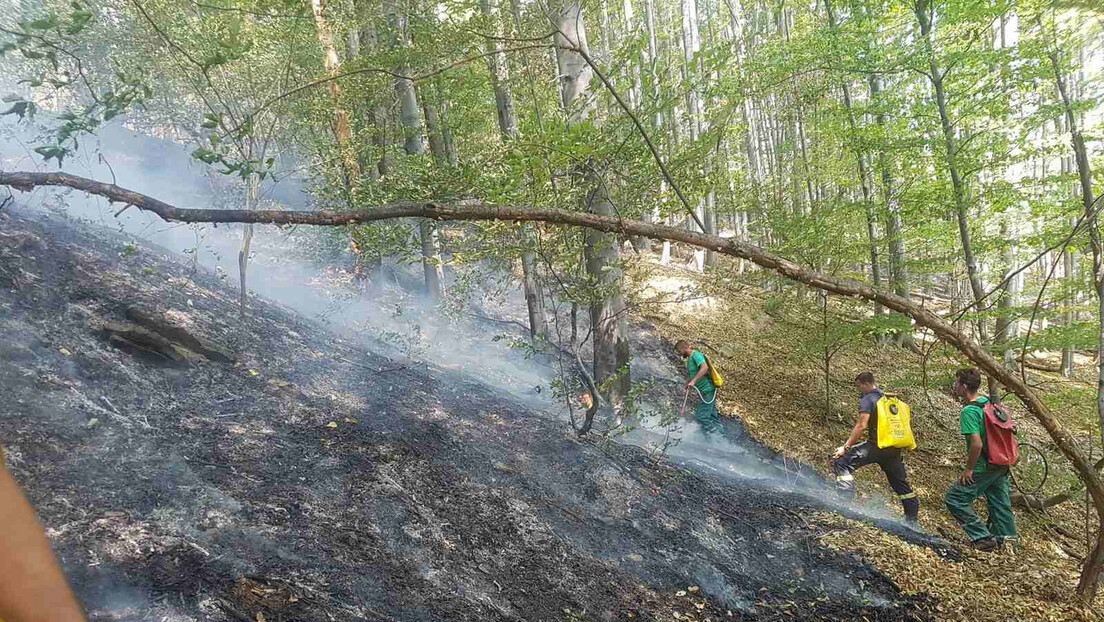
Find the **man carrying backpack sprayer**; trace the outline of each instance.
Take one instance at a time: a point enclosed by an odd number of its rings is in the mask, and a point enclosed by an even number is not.
[[[853,498],[855,494],[853,473],[860,467],[875,463],[879,465],[885,474],[891,487],[902,503],[906,520],[914,525],[918,520],[919,500],[909,484],[902,456],[904,449],[915,449],[915,444],[910,426],[910,410],[907,404],[890,395],[883,394],[876,384],[875,377],[869,372],[863,372],[854,380],[861,394],[859,405],[859,418],[845,444],[837,449],[833,466],[837,481],[837,490],[845,497]],[[868,441],[859,443],[860,438],[869,429]]]
[[[964,470],[945,495],[945,502],[950,512],[963,527],[976,549],[987,551],[992,550],[1008,541],[1014,541],[1017,536],[1010,495],[1009,468],[1018,461],[1018,448],[1014,439],[1012,422],[1005,408],[977,395],[981,384],[981,375],[977,369],[957,370],[953,393],[964,405],[960,415],[960,430],[966,440],[967,456]],[[980,495],[985,497],[988,510],[988,524],[983,523],[971,506]]]
[[[720,419],[716,403],[716,388],[724,383],[716,369],[711,366],[706,356],[699,351],[691,348],[688,342],[680,339],[675,346],[676,352],[686,360],[686,368],[689,379],[685,385],[686,393],[683,406],[683,414],[685,414],[686,403],[692,393],[696,396],[697,400],[693,416],[707,436],[717,431],[723,435],[724,426]]]

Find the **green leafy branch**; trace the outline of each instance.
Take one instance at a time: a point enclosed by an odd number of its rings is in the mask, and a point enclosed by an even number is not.
[[[48,161],[55,158],[60,166],[78,145],[79,135],[94,133],[101,125],[122,114],[135,105],[139,105],[152,96],[152,91],[141,73],[127,73],[117,66],[109,87],[101,90],[94,87],[85,69],[83,60],[73,49],[78,44],[77,37],[86,31],[94,19],[94,14],[79,2],[71,2],[69,11],[63,17],[53,10],[40,19],[21,22],[18,31],[0,27],[0,33],[9,35],[13,39],[0,45],[0,56],[17,51],[24,59],[46,63],[47,67],[18,82],[33,89],[48,85],[57,90],[68,88],[76,84],[73,68],[93,102],[78,112],[66,111],[60,115],[61,123],[54,134],[54,144],[38,146],[34,151]],[[31,99],[13,98],[5,100],[12,106],[0,112],[0,116],[15,114],[21,121],[33,118],[39,107]],[[71,67],[63,66],[63,59],[71,63]]]

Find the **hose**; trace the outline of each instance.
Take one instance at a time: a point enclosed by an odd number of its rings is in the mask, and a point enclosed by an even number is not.
[[[698,394],[702,402],[706,404],[711,404],[715,402],[716,398],[716,390],[714,390],[714,395],[712,399],[708,401],[706,401],[703,395],[696,385],[691,385]],[[687,394],[688,396],[688,389]]]
[[[696,385],[690,385],[686,390],[684,397],[684,402],[681,411],[681,416],[685,416],[686,407],[688,402],[689,393],[690,387],[693,387],[704,404],[713,404],[716,399],[716,391],[714,391],[714,395],[712,399],[708,401],[705,400],[704,396],[700,390]]]

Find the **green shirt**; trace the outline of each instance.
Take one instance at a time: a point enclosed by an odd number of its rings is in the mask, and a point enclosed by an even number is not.
[[[702,365],[706,363],[705,355],[695,349],[687,359],[686,364],[689,378],[694,378],[697,374]],[[714,392],[715,388],[708,372],[694,384],[702,394],[708,394]]]
[[[984,449],[986,441],[986,435],[984,425],[984,412],[981,407],[974,405],[966,405],[962,410],[960,416],[960,430],[965,439],[968,453],[970,449],[970,436],[975,433],[981,436],[983,451],[974,468],[974,473],[984,473],[989,469]],[[989,402],[988,398],[980,397],[975,401],[984,404]]]

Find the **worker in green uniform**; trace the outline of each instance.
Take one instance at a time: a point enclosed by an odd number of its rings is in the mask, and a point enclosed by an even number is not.
[[[717,390],[710,377],[708,363],[705,356],[699,351],[691,348],[688,342],[681,340],[675,344],[675,351],[685,359],[688,379],[685,386],[688,395],[695,398],[694,418],[699,424],[705,434],[710,435],[716,432],[723,434],[724,426],[720,419],[716,403],[716,396]]]
[[[990,400],[978,396],[982,377],[978,369],[958,369],[953,390],[956,397],[965,405],[960,414],[960,430],[966,441],[967,452],[965,469],[945,495],[945,502],[950,512],[963,527],[976,549],[986,551],[993,550],[1017,538],[1016,526],[1011,504],[1009,467],[1005,465],[989,465],[987,458],[983,406]],[[984,496],[988,510],[988,523],[983,522],[971,506],[975,499]]]

